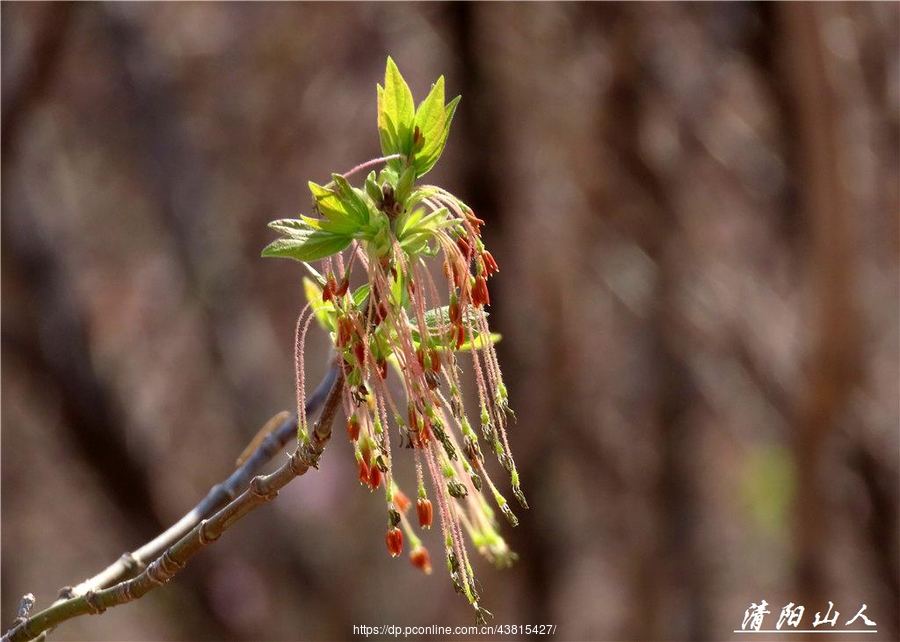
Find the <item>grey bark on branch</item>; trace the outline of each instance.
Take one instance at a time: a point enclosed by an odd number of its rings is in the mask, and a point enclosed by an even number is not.
[[[257,507],[272,500],[287,483],[316,466],[331,433],[331,427],[340,403],[344,380],[343,373],[334,365],[306,404],[305,411],[311,413],[324,401],[322,412],[306,444],[299,446],[282,466],[271,474],[253,476],[296,432],[297,420],[293,415],[266,437],[250,457],[224,482],[214,487],[196,507],[165,532],[132,553],[127,553],[105,570],[75,587],[61,591],[61,598],[50,607],[27,617],[17,618],[15,625],[4,634],[0,642],[26,642],[70,619],[88,614],[99,614],[111,607],[137,599],[168,581],[181,570],[194,555],[221,536],[224,531]],[[243,487],[249,479],[249,487],[235,498],[236,490]],[[135,578],[125,579],[139,569],[143,569]],[[147,567],[144,560],[153,560]]]

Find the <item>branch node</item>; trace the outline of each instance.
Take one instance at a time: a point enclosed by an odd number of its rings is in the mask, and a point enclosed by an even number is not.
[[[251,480],[249,488],[251,494],[258,496],[267,501],[274,499],[278,494],[278,489],[268,489],[265,485],[263,476],[256,476]]]
[[[310,467],[315,467],[315,462],[311,460],[307,449],[297,448],[290,456],[290,466],[291,470],[296,476],[300,476],[306,473]]]
[[[217,534],[208,534],[209,520],[204,518],[200,523],[198,531],[198,540],[201,545],[205,546],[213,542],[219,538]]]
[[[179,571],[184,568],[184,564],[176,560],[171,553],[171,548],[150,565],[146,572],[149,579],[157,585],[161,585],[167,582]]]
[[[295,456],[308,468],[319,469],[319,460],[323,451],[324,443],[319,440],[314,431],[311,436],[311,442],[300,452],[295,452]]]
[[[96,601],[97,595],[93,590],[89,590],[84,594],[83,598],[90,608],[90,614],[99,614],[103,613],[107,609],[104,606]]]
[[[141,596],[135,594],[134,590],[136,582],[133,580],[129,581],[121,582],[116,589],[118,597],[115,603],[126,603],[134,600]]]

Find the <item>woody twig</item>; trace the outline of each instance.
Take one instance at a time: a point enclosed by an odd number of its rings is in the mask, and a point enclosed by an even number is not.
[[[17,619],[16,623],[2,638],[2,642],[26,642],[67,620],[84,615],[101,613],[108,608],[140,598],[150,591],[164,584],[177,574],[194,555],[220,537],[227,529],[254,509],[276,497],[280,489],[296,477],[305,474],[310,467],[317,467],[319,458],[331,434],[331,425],[340,404],[344,378],[338,367],[333,367],[320,386],[307,402],[305,409],[308,414],[324,402],[321,415],[306,444],[297,448],[286,462],[272,474],[252,476],[296,433],[296,416],[287,419],[263,441],[253,454],[224,482],[218,485],[191,511],[169,529],[134,552],[126,554],[105,570],[75,587],[61,591],[60,599],[50,607],[27,617]],[[249,481],[249,487],[234,499],[235,492]],[[124,580],[139,570],[139,575]],[[144,560],[152,560],[146,567]]]

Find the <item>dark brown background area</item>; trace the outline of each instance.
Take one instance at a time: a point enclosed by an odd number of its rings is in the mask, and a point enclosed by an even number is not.
[[[496,624],[557,624],[556,640],[729,639],[751,602],[768,601],[767,629],[787,602],[805,605],[804,627],[833,600],[844,624],[865,602],[883,640],[900,638],[898,571],[898,203],[898,4],[66,4],[2,4],[2,629],[11,625],[21,594],[33,591],[40,606],[172,523],[230,471],[234,457],[271,414],[293,405],[292,331],[302,300],[299,264],[259,259],[270,219],[294,216],[310,202],[305,185],[379,154],[374,97],[390,53],[421,99],[436,76],[445,74],[450,95],[463,94],[446,153],[432,177],[462,197],[487,221],[486,241],[503,269],[492,283],[492,321],[505,338],[498,348],[519,420],[510,435],[532,508],[507,535],[522,561],[507,572],[478,561],[477,573]],[[132,604],[67,623],[52,635],[53,640],[351,640],[353,624],[466,625],[472,616],[440,568],[429,578],[384,551],[383,502],[358,486],[346,440],[334,439],[321,464],[206,550],[173,583]],[[311,340],[310,379],[324,372],[325,339]]]

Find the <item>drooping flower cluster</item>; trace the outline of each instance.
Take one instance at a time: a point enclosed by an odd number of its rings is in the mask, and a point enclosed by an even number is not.
[[[298,320],[296,350],[299,409],[305,404],[303,348],[310,321],[315,317],[330,333],[345,375],[344,400],[347,433],[354,446],[360,482],[373,490],[383,487],[387,506],[386,546],[392,557],[402,554],[404,539],[409,540],[411,563],[429,574],[431,570],[430,556],[413,528],[430,529],[436,511],[443,531],[444,554],[453,585],[472,605],[480,622],[489,613],[482,607],[463,536],[466,532],[479,551],[498,566],[507,566],[515,559],[499,532],[494,510],[486,495],[513,526],[518,520],[486,469],[483,448],[491,450],[509,475],[513,491],[522,506],[527,507],[507,440],[506,425],[511,413],[485,309],[490,303],[488,280],[499,267],[481,239],[482,222],[466,204],[442,188],[417,182],[440,158],[459,97],[445,105],[443,77],[436,82],[427,98],[415,110],[411,92],[389,57],[384,87],[378,86],[378,123],[384,157],[363,164],[323,186],[310,182],[315,216],[275,221],[269,225],[284,236],[265,248],[263,255],[303,260],[313,277],[304,281],[309,304]],[[461,351],[472,352],[479,407],[478,431],[470,424],[461,390],[462,371],[455,356]],[[416,467],[415,519],[408,515],[412,503],[393,477],[396,459],[411,459]],[[359,189],[346,180],[356,172],[383,163],[380,173],[370,172]],[[386,383],[392,368],[402,381],[402,397]],[[433,276],[428,264],[440,261],[445,279]],[[299,439],[307,439],[306,417],[300,412]],[[322,259],[321,273],[307,262]],[[351,292],[353,278],[366,281]],[[394,447],[412,450],[411,458]]]

